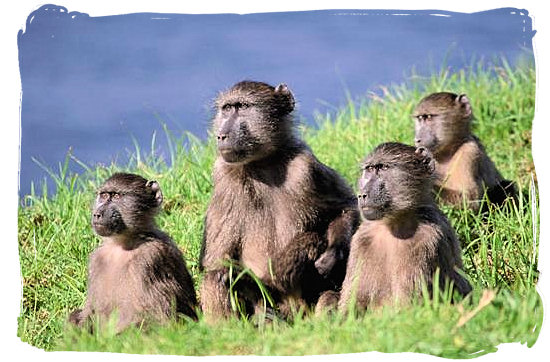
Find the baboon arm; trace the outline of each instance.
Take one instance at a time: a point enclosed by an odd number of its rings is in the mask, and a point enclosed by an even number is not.
[[[439,227],[444,241],[439,244],[438,252],[439,258],[439,263],[442,273],[447,276],[448,280],[453,282],[455,290],[458,290],[461,295],[467,295],[472,289],[468,281],[461,275],[459,271],[462,267],[462,258],[459,243],[450,225],[445,225],[445,227]],[[440,278],[441,286],[444,287],[445,278]]]
[[[298,287],[302,278],[303,274],[307,267],[312,265],[313,261],[319,257],[320,251],[326,249],[326,241],[316,233],[312,232],[307,232],[296,235],[286,248],[274,255],[271,260],[272,284],[278,289],[282,291],[287,291]]]
[[[237,253],[236,249],[241,246],[238,238],[223,228],[223,223],[218,220],[218,218],[207,215],[205,221],[199,261],[200,270],[203,271],[216,270],[225,267],[225,262],[230,260],[237,259]]]
[[[231,311],[229,297],[229,289],[227,285],[227,274],[226,270],[221,269],[217,270],[207,271],[204,276],[200,289],[200,304],[206,321],[210,324],[217,321],[221,318],[226,318],[231,315]]]
[[[194,319],[198,318],[194,309],[197,304],[196,297],[192,280],[181,254],[174,245],[172,249],[159,243],[160,252],[153,252],[149,259],[144,261],[144,268],[141,274],[145,277],[144,286],[145,292],[148,297],[144,299],[145,309],[159,310],[161,317],[172,317],[175,312],[184,314]]]
[[[324,276],[327,276],[334,267],[336,263],[343,260],[347,260],[349,254],[350,242],[359,222],[359,212],[354,208],[350,209],[344,209],[341,214],[330,223],[327,230],[327,239],[328,245],[326,250],[315,262],[315,266],[319,273]]]
[[[199,257],[199,269],[202,273],[204,266],[203,261],[205,256],[206,250],[207,230],[207,226],[208,218],[209,217],[205,216],[203,224],[203,230],[201,246]]]

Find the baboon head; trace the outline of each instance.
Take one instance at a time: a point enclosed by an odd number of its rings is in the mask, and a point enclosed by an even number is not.
[[[424,148],[418,148],[398,143],[385,143],[378,146],[367,156],[362,165],[363,171],[358,183],[359,193],[358,198],[359,208],[363,217],[368,220],[375,220],[404,211],[412,210],[419,206],[433,202],[432,189],[432,178],[434,171],[435,163],[429,151]]]
[[[130,232],[137,232],[150,229],[163,198],[159,184],[155,181],[148,181],[144,178],[135,174],[117,173],[112,176],[99,188],[92,216],[92,226],[96,233],[101,236],[108,236]]]
[[[457,95],[453,93],[442,92],[432,94],[422,99],[414,111],[413,116],[415,119],[415,145],[418,147],[425,147],[435,155],[462,142],[466,137],[470,135],[470,127],[472,116],[472,110],[469,100],[465,94]]]
[[[243,81],[236,84],[227,91],[223,92],[217,97],[216,104],[217,113],[214,120],[214,131],[217,138],[217,144],[218,152],[226,162],[240,164],[246,163],[264,158],[278,149],[292,134],[292,120],[291,113],[294,109],[295,102],[292,94],[288,87],[284,84],[273,87],[265,83],[250,81]]]

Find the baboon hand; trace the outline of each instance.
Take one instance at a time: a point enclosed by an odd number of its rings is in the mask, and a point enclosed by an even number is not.
[[[69,322],[77,326],[81,326],[83,322],[82,313],[83,312],[82,309],[78,309],[74,311],[69,315]]]
[[[321,276],[327,277],[328,275],[333,268],[338,258],[336,254],[337,254],[336,250],[331,248],[324,252],[315,262],[315,267]]]

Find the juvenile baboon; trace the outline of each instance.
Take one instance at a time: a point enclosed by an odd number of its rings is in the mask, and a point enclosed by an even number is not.
[[[445,287],[445,281],[454,283],[454,288],[464,295],[472,289],[467,281],[457,272],[462,266],[460,247],[454,232],[448,220],[435,204],[432,191],[432,179],[434,163],[428,150],[396,143],[384,143],[375,148],[367,157],[362,165],[363,171],[359,181],[358,205],[362,217],[362,221],[352,239],[346,274],[338,306],[340,310],[347,311],[354,300],[358,310],[373,306],[396,302],[405,302],[420,293],[423,281],[431,291],[434,273],[439,269],[440,286]]]
[[[471,122],[473,118],[472,108],[466,94],[458,95],[446,92],[432,94],[422,99],[414,111],[415,123],[415,143],[417,147],[424,147],[431,151],[436,163],[436,192],[444,202],[452,204],[462,204],[464,198],[468,203],[469,207],[474,210],[479,209],[485,190],[491,203],[500,204],[508,197],[515,197],[516,190],[512,181],[504,180],[487,154],[479,139],[471,133]]]
[[[196,319],[195,309],[197,304],[193,283],[180,251],[167,234],[159,230],[155,224],[154,218],[163,199],[159,184],[134,174],[116,173],[99,188],[93,210],[91,223],[94,230],[102,239],[102,243],[90,256],[89,260],[87,300],[83,309],[74,311],[70,316],[69,320],[80,327],[95,315],[100,321],[109,318],[114,311],[118,314],[117,330],[121,330],[130,325],[149,320],[162,322],[174,317],[181,313]]]
[[[284,83],[274,87],[260,82],[242,81],[218,96],[216,103],[217,113],[213,121],[214,133],[217,137],[218,156],[213,169],[213,192],[206,216],[200,263],[205,272],[201,288],[201,305],[206,317],[212,321],[231,314],[228,290],[227,262],[231,261],[251,270],[270,290],[283,317],[289,316],[292,306],[306,306],[315,302],[322,291],[339,288],[344,277],[350,239],[359,220],[355,198],[351,189],[335,171],[318,161],[306,144],[294,134],[292,113],[295,102],[291,92]],[[253,299],[249,313],[253,313],[261,297],[242,292]]]

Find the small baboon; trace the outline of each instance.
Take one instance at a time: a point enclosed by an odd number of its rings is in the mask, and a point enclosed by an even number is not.
[[[414,111],[415,125],[415,143],[417,147],[425,147],[432,153],[435,160],[436,170],[435,190],[443,201],[450,204],[460,205],[465,199],[471,209],[478,211],[485,191],[490,202],[499,205],[508,197],[516,198],[516,191],[514,183],[503,178],[487,154],[479,139],[471,133],[471,122],[473,118],[473,113],[468,97],[464,94],[458,95],[446,92],[432,94],[422,99]]]
[[[358,204],[362,221],[352,239],[346,274],[338,304],[338,309],[347,312],[354,301],[358,311],[388,303],[409,301],[413,297],[418,296],[424,283],[428,290],[432,290],[433,277],[438,269],[440,286],[444,287],[446,282],[452,282],[455,290],[464,295],[470,292],[471,288],[467,280],[461,276],[459,270],[462,266],[461,251],[457,238],[448,220],[435,204],[432,191],[432,177],[434,169],[434,162],[428,150],[397,143],[384,143],[375,148],[366,158],[362,167],[363,171],[358,184],[359,189]]]
[[[359,217],[353,191],[336,172],[318,161],[306,144],[295,135],[293,125],[294,96],[286,85],[271,86],[262,82],[242,81],[218,96],[216,103],[217,113],[213,121],[213,127],[217,140],[218,155],[213,170],[214,189],[206,216],[200,263],[205,273],[201,288],[201,306],[206,317],[212,321],[232,314],[228,292],[228,261],[252,271],[270,291],[282,317],[289,317],[294,307],[307,307],[315,302],[322,291],[338,289],[343,281],[351,237],[358,223]],[[248,292],[240,292],[255,300],[248,301],[251,307],[246,313],[254,314],[262,297]],[[243,291],[252,289],[242,286]]]
[[[90,256],[89,260],[87,300],[83,309],[74,311],[70,316],[69,320],[80,327],[94,317],[100,320],[106,320],[114,313],[118,314],[117,330],[146,321],[162,322],[175,317],[182,313],[196,320],[197,301],[192,280],[187,268],[181,252],[167,234],[159,230],[155,224],[154,218],[163,200],[159,184],[134,174],[116,173],[99,188],[93,210],[91,223],[94,230],[102,239],[102,243]]]

